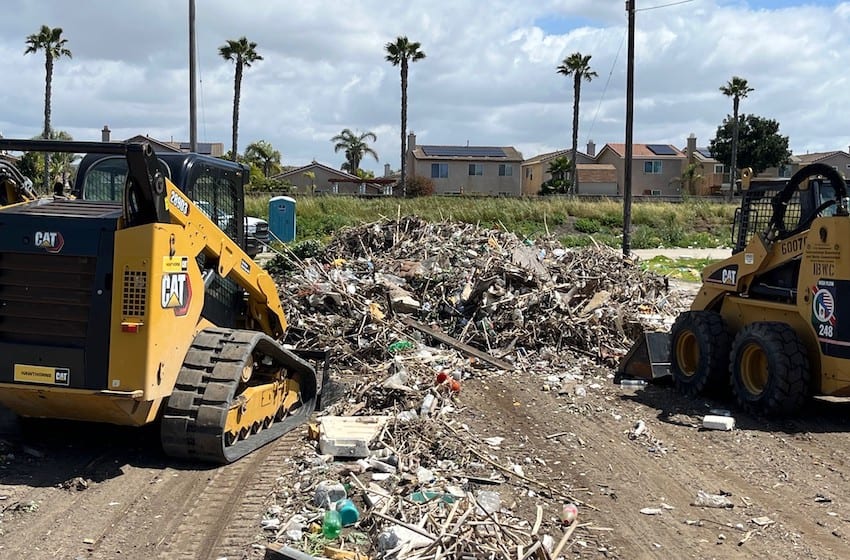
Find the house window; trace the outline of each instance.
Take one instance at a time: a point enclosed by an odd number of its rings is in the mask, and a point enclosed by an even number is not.
[[[724,170],[724,165],[722,164],[714,164],[714,174],[723,174]]]
[[[431,178],[448,178],[448,163],[432,163],[431,166]]]
[[[783,178],[790,178],[791,174],[791,171],[789,166],[784,164],[779,166],[778,171],[778,177]]]
[[[468,171],[469,176],[483,176],[483,164],[469,164],[469,173]]]
[[[501,176],[513,176],[513,166],[509,164],[499,164],[499,168],[498,175]]]
[[[525,177],[528,178],[530,177],[530,173],[531,169],[530,168],[526,168],[525,171]],[[850,164],[848,164],[848,168],[850,168]]]
[[[662,174],[662,162],[658,160],[651,160],[649,161],[645,161],[644,166],[644,174]]]

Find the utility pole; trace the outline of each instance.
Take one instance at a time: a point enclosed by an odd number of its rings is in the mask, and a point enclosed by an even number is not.
[[[190,82],[189,86],[190,102],[190,152],[197,153],[197,125],[196,102],[196,78],[195,74],[196,70],[195,65],[196,48],[195,27],[195,0],[189,0],[189,78]]]
[[[624,218],[622,250],[625,257],[629,257],[631,250],[631,233],[632,175],[633,145],[634,89],[634,38],[635,16],[635,0],[626,0],[626,10],[628,14],[628,42],[627,65],[626,111],[625,148],[624,184]]]

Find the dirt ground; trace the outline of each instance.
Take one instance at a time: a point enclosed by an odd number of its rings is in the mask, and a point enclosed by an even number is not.
[[[506,439],[492,455],[524,465],[525,479],[513,478],[499,487],[505,506],[532,521],[537,504],[544,506],[546,530],[558,541],[564,530],[554,521],[562,492],[579,503],[578,526],[564,555],[579,558],[702,558],[847,558],[850,509],[850,404],[816,401],[795,420],[769,421],[742,413],[730,401],[701,399],[688,402],[664,382],[637,389],[614,385],[612,369],[584,365],[580,378],[563,386],[549,386],[546,366],[519,374],[484,369],[466,381],[456,401],[455,418],[481,439],[498,435]],[[175,462],[161,454],[156,429],[139,430],[61,422],[24,423],[4,414],[0,428],[0,559],[222,558],[261,558],[266,540],[260,522],[276,489],[295,480],[301,468],[293,458],[317,453],[302,429],[231,466],[211,467]],[[702,430],[702,417],[714,408],[727,408],[737,421],[731,432]],[[706,508],[693,505],[700,491],[728,496],[732,508]]]

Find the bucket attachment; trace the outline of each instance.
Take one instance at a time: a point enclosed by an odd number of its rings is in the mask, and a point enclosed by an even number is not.
[[[627,354],[621,360],[615,374],[614,383],[618,383],[624,378],[637,378],[652,380],[671,375],[670,364],[670,334],[665,332],[646,332],[642,338],[634,344]]]

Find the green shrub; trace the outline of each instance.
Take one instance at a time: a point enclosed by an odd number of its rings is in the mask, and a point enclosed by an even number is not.
[[[406,181],[407,188],[405,189],[408,197],[431,196],[434,192],[434,183],[431,178],[417,175],[417,176],[407,178]]]
[[[601,227],[600,223],[596,220],[592,218],[578,218],[575,223],[574,226],[575,229],[580,232],[590,234],[596,233],[600,231]]]

